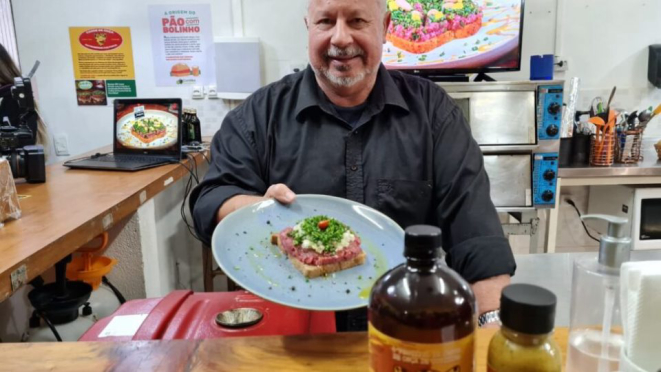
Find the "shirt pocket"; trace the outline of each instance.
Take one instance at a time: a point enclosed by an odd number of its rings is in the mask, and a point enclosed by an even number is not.
[[[403,228],[413,225],[425,223],[429,214],[432,198],[432,181],[393,179],[377,179],[377,209],[384,213],[394,220]]]

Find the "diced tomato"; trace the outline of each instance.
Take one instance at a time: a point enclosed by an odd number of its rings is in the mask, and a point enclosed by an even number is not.
[[[323,220],[318,223],[318,226],[320,230],[325,230],[329,225],[329,220]]]

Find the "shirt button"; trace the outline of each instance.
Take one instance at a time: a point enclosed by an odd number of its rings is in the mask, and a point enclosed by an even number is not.
[[[351,170],[353,171],[357,171],[358,167],[356,165],[352,165],[354,166],[351,166]]]

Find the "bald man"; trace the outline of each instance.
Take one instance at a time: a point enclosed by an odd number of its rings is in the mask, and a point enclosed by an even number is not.
[[[387,71],[381,63],[382,49],[390,16],[383,1],[327,0],[310,0],[306,19],[310,64],[306,70],[286,77],[257,91],[239,107],[228,114],[212,143],[212,164],[203,182],[194,191],[190,200],[197,233],[208,242],[217,223],[238,208],[269,198],[290,204],[298,194],[324,194],[345,198],[371,206],[391,217],[404,228],[416,224],[432,224],[442,228],[446,263],[472,284],[478,304],[481,325],[496,324],[500,293],[515,271],[515,261],[491,200],[489,181],[483,165],[483,157],[460,110],[442,89],[430,81],[394,71]],[[338,314],[338,330],[366,330],[365,311]]]

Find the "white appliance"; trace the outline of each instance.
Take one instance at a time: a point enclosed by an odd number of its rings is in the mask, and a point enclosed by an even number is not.
[[[588,207],[588,214],[607,214],[619,216],[629,219],[629,224],[626,228],[631,230],[632,250],[650,250],[661,249],[661,187],[643,187],[619,186],[591,186]],[[606,232],[606,224],[592,221],[588,224],[599,232]]]

